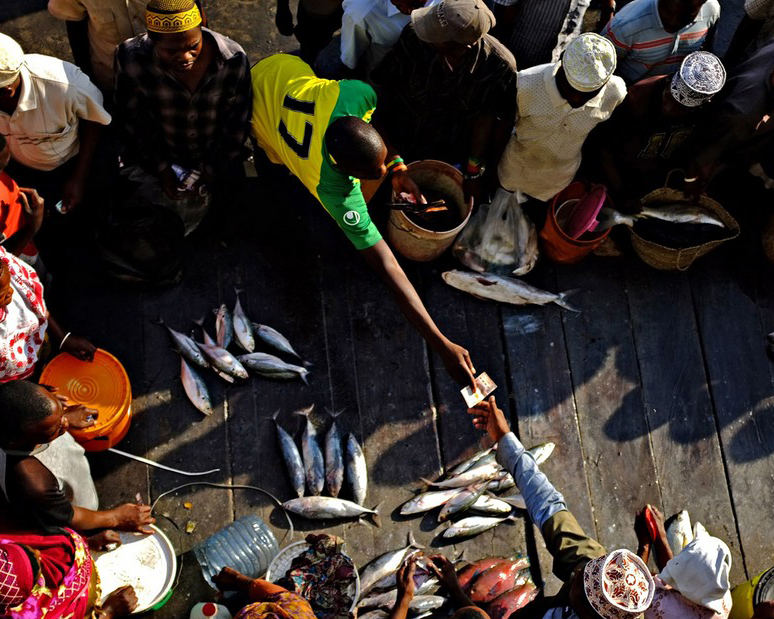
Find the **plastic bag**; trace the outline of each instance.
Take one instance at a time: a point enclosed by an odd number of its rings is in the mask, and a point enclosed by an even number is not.
[[[490,205],[481,206],[457,238],[453,248],[453,255],[466,266],[474,271],[491,273],[501,275],[523,275],[531,271],[537,260],[538,254],[537,233],[534,225],[523,212],[520,203],[525,200],[520,192],[510,192],[499,187]]]

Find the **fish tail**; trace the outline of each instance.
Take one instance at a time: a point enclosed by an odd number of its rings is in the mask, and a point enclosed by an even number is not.
[[[573,312],[580,313],[581,311],[571,304],[566,301],[567,297],[568,297],[580,291],[580,289],[571,289],[558,294],[558,298],[553,302],[557,305],[565,309]]]
[[[326,407],[324,410],[333,420],[337,419],[337,417],[341,415],[346,409],[346,407],[341,409],[337,411],[333,411],[332,409]]]
[[[298,374],[306,386],[309,386],[309,384],[307,376],[309,372],[308,373],[308,370]]]
[[[310,368],[314,367],[314,364],[312,362],[301,360],[302,362],[302,366],[305,368]],[[297,354],[296,356],[300,359],[301,359]]]
[[[201,328],[203,329],[204,328],[205,316],[202,316],[202,317],[198,319],[194,319],[193,322]]]
[[[372,509],[373,513],[369,513],[366,517],[370,520],[375,527],[380,528],[381,526],[381,517],[378,511],[382,504],[383,503],[379,503]]]
[[[407,536],[407,545],[417,549],[422,549],[426,547],[422,544],[418,543],[414,537],[413,530],[409,529]]]
[[[435,486],[435,482],[434,482],[423,477],[420,477],[420,480],[429,486]]]
[[[160,314],[157,320],[152,320],[151,318],[150,322],[157,325],[165,326],[165,323],[162,317],[161,318]]]
[[[312,404],[307,407],[299,409],[293,412],[293,414],[302,416],[308,418],[309,418],[314,408],[314,404]]]

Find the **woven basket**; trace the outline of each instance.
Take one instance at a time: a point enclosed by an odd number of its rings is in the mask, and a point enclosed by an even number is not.
[[[687,270],[695,260],[728,241],[737,237],[740,232],[740,228],[736,220],[716,201],[706,195],[702,195],[699,200],[699,205],[711,212],[723,222],[729,232],[726,238],[711,241],[695,246],[679,249],[667,247],[643,238],[630,228],[632,246],[640,258],[651,267],[662,270]],[[641,200],[643,206],[653,203],[680,202],[687,201],[683,192],[666,187],[662,187],[648,194]]]

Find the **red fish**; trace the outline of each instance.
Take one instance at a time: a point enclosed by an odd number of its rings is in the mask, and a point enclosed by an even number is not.
[[[458,574],[458,581],[462,589],[465,589],[474,582],[476,578],[486,570],[503,561],[505,559],[498,557],[491,557],[489,558],[485,558],[470,564],[463,568]]]
[[[526,580],[529,574],[519,574],[529,563],[526,558],[513,561],[504,561],[495,565],[479,576],[471,589],[470,595],[472,600],[477,603],[488,603],[500,595],[522,583],[517,582],[519,578]]]
[[[531,582],[527,582],[502,594],[489,603],[486,609],[487,613],[491,619],[507,619],[515,612],[525,606],[537,596],[538,590],[536,586]]]

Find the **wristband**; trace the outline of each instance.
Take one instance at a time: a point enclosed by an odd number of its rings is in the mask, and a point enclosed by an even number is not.
[[[71,332],[67,332],[65,336],[62,339],[59,346],[59,350],[61,351],[63,346],[68,338],[71,336]]]
[[[398,172],[404,172],[408,170],[407,166],[403,163],[399,163],[395,165],[395,166],[388,170],[389,173],[394,174]]]
[[[404,160],[401,157],[397,156],[391,160],[386,166],[387,170],[389,171],[394,167],[401,164],[404,164]]]
[[[697,177],[685,178],[684,181],[686,183],[693,183],[698,181],[699,179],[698,175]]]

